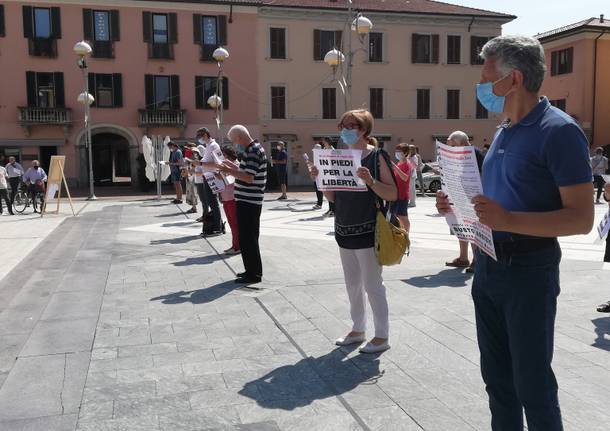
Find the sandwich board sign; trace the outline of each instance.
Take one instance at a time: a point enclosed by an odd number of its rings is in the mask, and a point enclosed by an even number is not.
[[[47,178],[47,185],[43,207],[41,213],[42,218],[47,211],[47,203],[57,195],[57,206],[55,211],[52,211],[52,213],[58,214],[60,205],[62,188],[62,181],[74,216],[75,214],[68,186],[64,174],[65,156],[51,156],[49,171]]]

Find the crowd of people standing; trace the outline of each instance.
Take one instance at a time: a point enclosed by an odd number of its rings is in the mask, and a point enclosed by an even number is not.
[[[39,160],[33,160],[30,167],[26,170],[17,161],[15,157],[10,156],[7,163],[3,166],[0,162],[0,214],[3,214],[4,210],[2,201],[3,201],[9,215],[14,215],[14,204],[16,196],[21,186],[25,188],[30,197],[33,207],[35,213],[43,211],[38,206],[38,202],[35,195],[41,193],[41,202],[44,202],[44,195],[46,188],[47,174],[41,166]]]

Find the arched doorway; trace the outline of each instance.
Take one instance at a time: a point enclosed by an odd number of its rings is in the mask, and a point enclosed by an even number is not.
[[[115,133],[107,132],[97,133],[92,136],[92,155],[94,179],[96,185],[127,185],[131,184],[132,176],[130,154],[130,146],[128,141],[125,137]]]

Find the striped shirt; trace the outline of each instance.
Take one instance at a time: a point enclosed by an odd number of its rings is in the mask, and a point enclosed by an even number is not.
[[[265,187],[266,186],[267,168],[268,163],[266,154],[263,148],[258,141],[254,140],[248,146],[243,154],[239,169],[253,176],[254,178],[253,182],[248,184],[238,178],[235,182],[234,200],[258,205],[262,205]]]

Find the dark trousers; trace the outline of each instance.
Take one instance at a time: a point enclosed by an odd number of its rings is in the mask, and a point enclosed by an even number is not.
[[[3,211],[2,204],[2,200],[4,200],[7,207],[8,212],[11,214],[13,213],[12,206],[11,202],[8,195],[8,190],[6,189],[0,189],[0,215]]]
[[[317,183],[314,182],[314,186],[317,199],[317,204],[318,206],[322,206],[323,202],[323,192],[319,191],[317,187]]]
[[[602,176],[600,175],[594,175],[593,179],[594,185],[597,189],[596,196],[596,200],[599,201],[604,189],[605,182]]]
[[[559,293],[559,263],[562,255],[559,246],[555,245],[546,249],[499,258],[497,263],[478,250],[472,292],[474,302],[482,377],[486,385],[492,417],[492,431],[515,431],[523,429],[523,410],[524,408],[529,431],[559,431],[563,429],[558,397],[558,387],[551,365],[553,355],[554,331],[557,297]]]
[[[263,273],[259,244],[261,205],[252,204],[240,201],[236,202],[239,241],[241,250],[241,254],[246,274],[249,276],[262,277]]]
[[[20,177],[11,177],[13,178],[9,178],[9,183],[11,190],[11,196],[10,198],[11,204],[14,203],[14,200],[18,190],[20,182]]]
[[[604,262],[610,262],[610,233],[609,233],[606,238],[606,245],[604,258]]]
[[[221,229],[222,219],[219,202],[217,197],[212,191],[207,182],[204,183],[205,197],[204,195],[206,204],[210,207],[213,219],[212,226],[211,230],[217,231]]]

